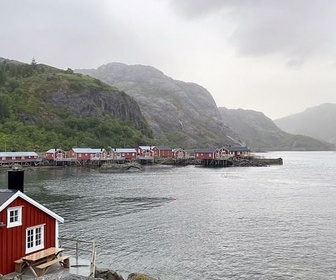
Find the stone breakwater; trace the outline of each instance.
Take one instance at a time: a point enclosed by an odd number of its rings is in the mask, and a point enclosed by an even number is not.
[[[279,165],[283,165],[283,159],[281,158],[265,158],[251,157],[247,157],[245,158],[236,158],[236,159],[232,161],[232,165],[235,166],[260,166]]]

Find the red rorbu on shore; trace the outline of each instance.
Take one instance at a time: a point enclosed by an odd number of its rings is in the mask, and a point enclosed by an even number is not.
[[[15,261],[28,254],[52,247],[58,247],[59,223],[63,223],[64,219],[45,207],[23,193],[23,185],[24,175],[23,170],[10,170],[8,173],[8,189],[0,191],[0,274],[4,275],[15,271]]]

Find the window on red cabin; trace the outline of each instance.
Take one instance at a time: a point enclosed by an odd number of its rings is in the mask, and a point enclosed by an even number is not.
[[[44,248],[44,225],[34,227],[26,229],[26,253],[28,253],[39,250]]]
[[[23,225],[22,224],[22,206],[18,207],[14,207],[8,208],[7,213],[7,227],[9,228],[19,226]]]

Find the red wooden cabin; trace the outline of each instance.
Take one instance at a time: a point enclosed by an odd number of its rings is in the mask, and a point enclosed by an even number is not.
[[[42,160],[36,152],[0,152],[0,165],[5,165],[17,163],[18,164],[36,164],[38,163]]]
[[[102,160],[107,158],[107,154],[105,149],[99,149],[101,148],[96,149],[90,148],[72,148],[69,153],[69,157],[73,159],[81,160],[85,161],[92,160]]]
[[[194,152],[194,158],[199,160],[206,159],[215,159],[215,156],[218,151],[218,149],[216,148],[202,148],[200,149],[196,149]]]
[[[236,156],[234,157],[239,156],[237,157],[242,156],[246,156],[250,154],[250,151],[248,147],[242,146],[232,146],[228,147],[229,152],[231,156]]]
[[[154,157],[163,158],[172,158],[172,149],[170,147],[164,146],[154,146],[152,149],[152,150],[154,153]]]
[[[0,274],[4,275],[13,272],[15,269],[14,261],[19,259],[24,256],[33,252],[52,247],[58,247],[58,227],[60,222],[63,223],[64,219],[45,207],[23,193],[23,171],[20,170],[16,171],[13,170],[8,172],[8,189],[1,189],[0,193]]]
[[[185,150],[181,148],[176,148],[178,149],[173,149],[172,153],[172,157],[175,159],[185,159],[187,158],[187,154],[186,150]]]
[[[221,148],[216,150],[215,157],[215,159],[224,160],[229,158],[230,156],[230,152],[228,148],[224,147]]]
[[[46,160],[62,160],[66,159],[66,152],[64,150],[60,149],[49,149],[44,155]]]
[[[140,159],[152,159],[154,155],[154,153],[151,146],[138,146],[136,149],[137,153],[137,157]]]
[[[114,150],[115,156],[116,159],[120,159],[131,160],[136,159],[137,155],[136,149],[132,148],[118,148]]]

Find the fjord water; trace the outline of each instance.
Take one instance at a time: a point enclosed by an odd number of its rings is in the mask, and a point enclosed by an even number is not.
[[[28,195],[66,219],[60,230],[60,235],[82,239],[95,239],[97,243],[97,267],[107,267],[119,271],[124,277],[132,272],[145,272],[162,280],[169,279],[336,279],[336,152],[278,152],[265,154],[266,157],[283,157],[283,166],[222,168],[178,167],[149,168],[142,172],[103,174],[93,170],[74,168],[47,170],[36,169],[27,171],[25,175],[25,190]],[[6,187],[6,176],[4,172],[0,174],[1,188]]]

